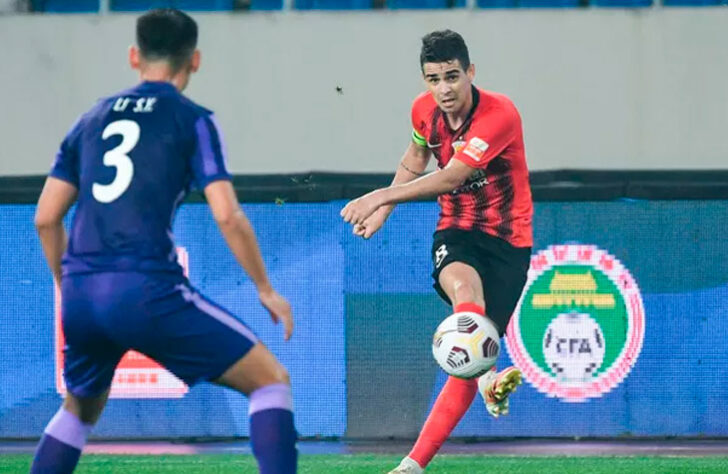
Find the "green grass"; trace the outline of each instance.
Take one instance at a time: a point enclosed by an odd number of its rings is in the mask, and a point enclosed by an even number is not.
[[[607,474],[630,473],[673,473],[677,474],[696,473],[728,473],[728,457],[525,457],[503,456],[442,455],[435,459],[427,470],[427,474],[532,473],[542,474],[559,473],[603,473]],[[85,455],[75,473],[102,474],[130,473],[135,474],[158,473],[203,473],[215,474],[238,473],[256,473],[257,469],[251,456],[241,455],[169,455],[159,456]],[[386,473],[399,462],[400,456],[364,455],[307,455],[301,457],[298,472],[302,474],[361,474]],[[31,455],[1,455],[0,460],[0,473],[27,473],[32,459]]]

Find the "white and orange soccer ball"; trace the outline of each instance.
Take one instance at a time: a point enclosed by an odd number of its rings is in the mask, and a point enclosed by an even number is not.
[[[500,349],[499,336],[495,325],[488,319],[476,313],[470,312],[458,312],[449,316],[441,322],[434,334],[432,346],[433,356],[442,369],[450,375],[461,378],[468,379],[479,377],[495,365]]]

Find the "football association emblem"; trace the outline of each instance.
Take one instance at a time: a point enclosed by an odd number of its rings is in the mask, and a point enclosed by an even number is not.
[[[634,278],[621,262],[603,250],[591,245],[559,245],[550,247],[532,257],[527,283],[506,334],[506,346],[512,359],[522,371],[526,380],[542,393],[569,402],[582,402],[608,392],[621,383],[630,371],[639,356],[644,338],[645,322],[643,301]]]

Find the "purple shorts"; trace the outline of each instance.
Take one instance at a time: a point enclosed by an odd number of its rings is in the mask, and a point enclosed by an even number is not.
[[[80,397],[94,397],[110,387],[116,366],[126,351],[133,349],[154,359],[190,386],[202,380],[215,380],[248,352],[257,342],[257,337],[245,324],[229,312],[202,296],[182,275],[159,273],[116,272],[65,275],[62,280],[62,320],[66,343],[65,348],[64,378],[69,392]]]

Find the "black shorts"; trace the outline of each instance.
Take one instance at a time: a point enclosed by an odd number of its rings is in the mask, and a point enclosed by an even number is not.
[[[527,279],[527,274],[530,263],[531,249],[515,247],[502,239],[477,231],[466,231],[458,229],[446,229],[435,232],[432,250],[434,269],[432,276],[435,282],[433,286],[439,294],[448,304],[453,304],[439,283],[439,274],[449,263],[460,262],[473,267],[478,273],[482,281],[487,315],[497,324],[500,335],[504,334],[521,294]]]

